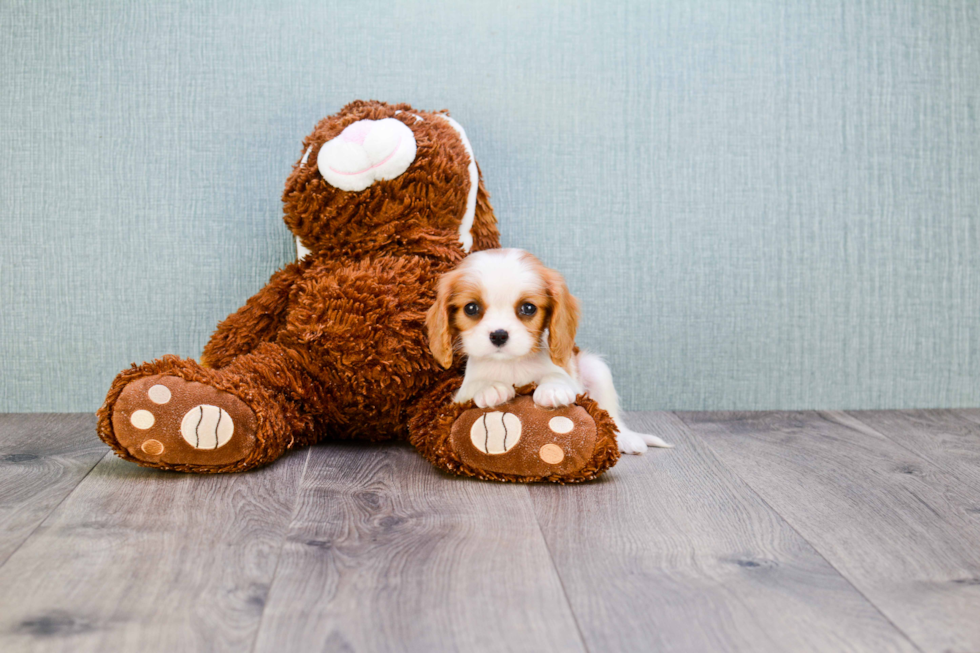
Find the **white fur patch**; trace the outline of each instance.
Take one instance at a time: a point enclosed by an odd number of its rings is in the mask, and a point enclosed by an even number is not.
[[[311,251],[302,244],[298,236],[295,239],[295,243],[297,255],[297,260],[303,259]]]
[[[380,120],[361,120],[347,126],[342,133],[322,146],[317,156],[317,166],[324,180],[337,188],[347,191],[361,191],[379,180],[393,179],[404,173],[415,159],[416,143],[413,132],[402,122],[392,117]]]

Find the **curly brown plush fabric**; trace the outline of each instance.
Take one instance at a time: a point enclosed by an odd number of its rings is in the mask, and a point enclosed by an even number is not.
[[[442,114],[417,111],[408,105],[358,101],[320,122],[303,143],[304,156],[289,175],[283,195],[286,223],[310,252],[303,260],[285,266],[243,307],[220,323],[204,350],[201,363],[169,356],[124,370],[115,380],[98,415],[98,433],[120,456],[146,466],[198,473],[240,471],[276,460],[286,449],[330,438],[379,439],[410,436],[423,455],[444,470],[495,480],[584,480],[600,473],[618,459],[611,419],[584,396],[579,401],[600,432],[593,449],[575,454],[588,462],[573,474],[534,475],[502,474],[467,466],[446,442],[454,420],[470,407],[452,406],[450,388],[459,380],[462,361],[444,371],[428,352],[424,315],[434,301],[437,278],[457,265],[465,255],[459,239],[470,186],[470,158],[458,132]],[[319,148],[359,120],[397,119],[411,130],[416,142],[416,158],[398,177],[376,181],[361,191],[344,191],[326,183],[316,164]],[[487,193],[480,178],[472,227],[473,251],[500,246],[496,223]]]

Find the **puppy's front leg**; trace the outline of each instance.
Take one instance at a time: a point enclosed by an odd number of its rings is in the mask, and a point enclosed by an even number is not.
[[[562,375],[549,375],[542,378],[533,395],[534,402],[541,407],[552,408],[569,405],[575,402],[576,396],[583,391],[574,380],[568,374]]]
[[[504,403],[515,397],[515,386],[499,382],[482,384],[464,384],[460,389],[454,399],[456,403],[464,403],[472,399],[478,408],[490,408]]]

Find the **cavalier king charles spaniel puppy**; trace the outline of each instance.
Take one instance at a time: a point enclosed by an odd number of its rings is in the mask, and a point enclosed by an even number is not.
[[[454,400],[459,404],[471,400],[480,408],[493,407],[515,398],[515,388],[534,382],[537,386],[532,398],[537,405],[548,408],[572,404],[578,394],[586,392],[612,417],[618,429],[617,443],[622,452],[640,454],[650,447],[672,447],[657,436],[632,432],[621,418],[618,398],[609,368],[599,356],[579,350],[574,346],[580,307],[560,274],[544,266],[530,253],[516,249],[494,249],[472,254],[439,281],[436,302],[426,315],[430,350],[441,366],[448,368],[452,363],[454,350],[460,349],[467,357],[464,381]]]

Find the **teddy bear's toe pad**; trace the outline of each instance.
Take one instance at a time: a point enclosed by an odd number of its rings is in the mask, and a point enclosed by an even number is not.
[[[256,417],[250,408],[235,396],[201,383],[186,381],[176,376],[156,375],[135,380],[124,388],[113,409],[112,418],[113,429],[120,444],[136,459],[149,463],[200,465],[228,465],[243,459],[255,448]]]
[[[537,406],[530,395],[523,395],[510,402],[494,408],[475,408],[464,412],[453,424],[450,437],[452,445],[461,461],[477,469],[527,478],[544,478],[570,475],[584,467],[595,451],[597,430],[595,422],[584,408],[574,405],[549,410]]]

